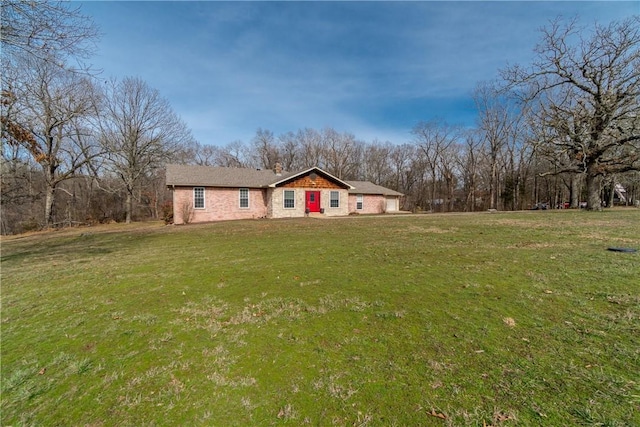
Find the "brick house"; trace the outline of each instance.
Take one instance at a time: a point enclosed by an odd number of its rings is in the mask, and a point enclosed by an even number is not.
[[[316,167],[296,172],[283,172],[278,164],[274,170],[177,165],[169,164],[166,170],[166,184],[173,192],[174,223],[177,224],[237,219],[302,217],[310,214],[326,216],[345,216],[351,213],[381,213],[398,211],[401,193],[364,181],[343,181]]]

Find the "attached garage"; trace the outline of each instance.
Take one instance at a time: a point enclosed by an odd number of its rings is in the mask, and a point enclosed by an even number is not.
[[[399,209],[398,205],[399,199],[399,197],[386,196],[386,212],[397,212]]]
[[[388,212],[396,212],[400,211],[400,198],[403,194],[385,187],[366,181],[346,181],[353,187],[349,192],[349,213],[378,214]]]

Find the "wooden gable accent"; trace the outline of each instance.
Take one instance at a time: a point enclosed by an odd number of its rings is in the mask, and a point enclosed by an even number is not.
[[[292,180],[279,185],[279,187],[290,188],[302,188],[325,189],[341,189],[345,187],[337,183],[323,176],[323,175],[312,172],[306,175],[298,177]]]

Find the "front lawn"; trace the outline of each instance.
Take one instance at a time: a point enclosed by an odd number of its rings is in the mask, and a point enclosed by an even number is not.
[[[1,277],[1,360],[2,426],[126,426],[367,425],[374,426],[591,425],[628,426],[640,424],[640,255],[607,251],[610,246],[640,248],[640,209],[622,209],[597,213],[571,211],[363,217],[336,219],[257,220],[168,227],[158,224],[116,225],[2,238]]]

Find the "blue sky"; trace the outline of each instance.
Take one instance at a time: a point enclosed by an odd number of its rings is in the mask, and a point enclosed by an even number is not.
[[[499,69],[509,64],[527,64],[540,34],[538,30],[556,17],[579,17],[582,24],[607,23],[640,13],[640,2],[483,2],[214,2],[118,2],[74,2],[98,24],[103,35],[91,63],[101,70],[104,78],[140,77],[162,94],[192,130],[194,137],[202,144],[223,145],[238,140],[249,143],[258,128],[269,129],[277,135],[307,127],[319,129],[329,126],[368,142],[378,139],[400,144],[411,140],[410,129],[419,122],[440,118],[452,124],[473,126],[475,121],[472,92],[477,83],[496,78]]]

